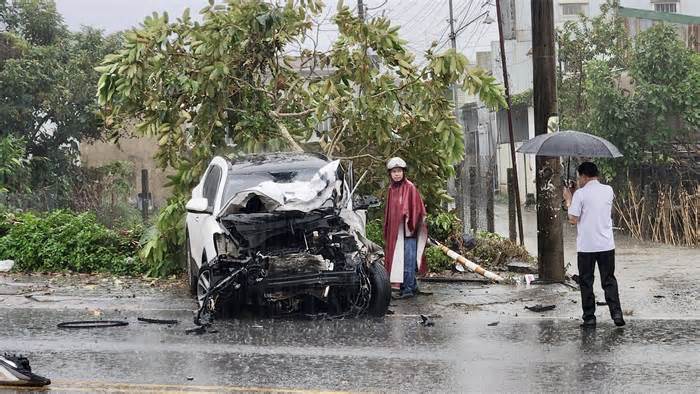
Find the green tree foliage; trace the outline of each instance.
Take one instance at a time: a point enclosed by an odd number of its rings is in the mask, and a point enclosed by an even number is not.
[[[4,26],[6,31],[0,33],[0,126],[0,136],[12,135],[22,138],[26,144],[26,155],[33,158],[29,164],[32,170],[32,186],[40,187],[46,184],[54,184],[59,177],[68,174],[74,168],[79,140],[100,137],[101,121],[97,114],[97,102],[93,92],[99,75],[93,68],[106,54],[114,51],[119,45],[119,36],[105,37],[99,30],[84,28],[79,32],[69,32],[57,11],[53,0],[0,1],[0,26]]]
[[[624,70],[612,68],[606,60],[591,61],[587,66],[588,78],[585,91],[589,102],[589,123],[592,130],[621,147],[625,154],[624,159],[614,161],[617,169],[633,168],[641,164],[672,165],[682,164],[677,160],[682,158],[679,152],[686,150],[688,145],[696,142],[700,128],[700,55],[686,47],[678,37],[674,27],[660,23],[637,36],[628,67]],[[631,89],[622,89],[621,82],[629,78]],[[678,170],[692,170],[687,163]]]
[[[621,148],[625,156],[605,164],[606,175],[626,177],[626,173],[643,165],[663,166],[697,174],[698,169],[696,163],[684,162],[681,152],[689,150],[689,146],[696,143],[700,124],[700,55],[687,48],[673,25],[657,24],[632,39],[626,30],[624,19],[614,12],[620,2],[616,0],[608,0],[601,8],[601,15],[594,18],[581,17],[578,21],[567,22],[559,33],[559,56],[563,68],[560,73],[559,104],[563,127],[591,132],[606,138]]]
[[[619,0],[608,0],[600,7],[601,13],[595,17],[591,18],[582,15],[578,20],[566,22],[557,34],[559,63],[558,81],[559,87],[558,91],[559,109],[561,114],[560,119],[562,129],[587,130],[587,119],[586,115],[588,110],[586,90],[587,77],[586,66],[592,60],[605,60],[608,65],[613,68],[626,68],[629,64],[629,57],[631,53],[632,43],[626,30],[624,18],[617,14],[616,10],[619,5]]]
[[[138,132],[158,138],[159,150],[156,157],[161,167],[173,167],[177,172],[172,178],[175,195],[158,220],[158,230],[144,250],[144,257],[158,267],[174,267],[173,263],[163,266],[161,260],[173,261],[184,237],[182,222],[184,202],[213,155],[270,150],[322,151],[334,158],[355,159],[355,167],[369,172],[366,191],[378,191],[386,177],[383,164],[388,157],[401,154],[412,165],[411,173],[429,204],[436,205],[447,196],[443,188],[447,178],[454,174],[453,165],[463,157],[463,138],[445,93],[452,82],[459,84],[491,106],[505,105],[502,90],[493,77],[480,70],[467,68],[467,58],[453,51],[436,54],[428,50],[426,66],[418,66],[398,35],[398,28],[382,17],[363,23],[341,4],[334,19],[341,34],[328,53],[305,49],[298,57],[287,56],[287,48],[303,41],[313,27],[312,19],[322,8],[319,0],[293,2],[280,6],[257,0],[231,0],[223,4],[213,3],[201,10],[202,22],[194,22],[187,12],[172,23],[166,14],[155,14],[144,21],[142,27],[126,33],[124,48],[108,56],[97,70],[102,73],[98,86],[98,94],[106,124],[115,126],[127,119],[139,119]],[[329,126],[319,131],[321,122]]]
[[[26,166],[24,141],[13,136],[7,136],[5,137],[0,137],[0,193],[5,193],[9,191],[16,191],[23,186],[21,179],[26,173]]]
[[[67,35],[67,30],[53,0],[0,0],[0,21],[5,25],[7,30],[15,33],[21,36],[33,45],[45,46],[54,44],[59,40]]]

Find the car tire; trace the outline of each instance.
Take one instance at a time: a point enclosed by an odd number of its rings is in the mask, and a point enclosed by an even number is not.
[[[391,299],[391,286],[387,272],[384,266],[379,261],[370,262],[368,269],[368,276],[371,286],[370,302],[366,313],[370,316],[379,317],[385,316],[388,310]]]
[[[198,268],[194,260],[191,256],[191,251],[190,240],[187,232],[185,243],[185,261],[187,266],[188,284],[188,289],[191,296],[196,296],[197,289],[198,273]]]
[[[234,317],[239,315],[242,307],[242,290],[236,290],[225,298],[219,298],[215,308],[215,312],[218,317],[229,318]],[[214,272],[209,266],[205,265],[199,271],[195,288],[195,297],[199,307],[201,307],[203,297],[210,288],[218,283],[220,278],[215,277]]]
[[[195,284],[195,297],[199,306],[201,307],[203,298],[212,286],[214,285],[213,280],[214,280],[213,271],[209,266],[203,265],[199,270]]]

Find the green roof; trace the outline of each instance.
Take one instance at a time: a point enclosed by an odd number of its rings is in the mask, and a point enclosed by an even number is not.
[[[674,13],[657,12],[657,11],[639,9],[623,7],[619,7],[618,10],[619,15],[626,17],[630,17],[642,19],[662,21],[678,24],[693,25],[700,25],[700,17],[696,16],[686,15]]]

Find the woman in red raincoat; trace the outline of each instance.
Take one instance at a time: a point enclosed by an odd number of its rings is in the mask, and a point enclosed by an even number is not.
[[[419,192],[414,184],[406,179],[406,162],[397,156],[388,161],[387,168],[391,181],[386,201],[383,232],[385,244],[385,266],[390,278],[392,286],[400,288],[400,298],[407,298],[415,296],[418,292],[416,273],[425,274],[427,268],[423,254],[427,240],[426,209]]]

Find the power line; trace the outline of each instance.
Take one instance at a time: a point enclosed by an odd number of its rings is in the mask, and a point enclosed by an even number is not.
[[[467,10],[461,20],[455,25],[460,26],[454,30],[457,31],[460,29],[467,19],[467,18],[471,19],[471,13],[477,9],[473,10],[472,11],[472,7],[475,2],[473,0],[468,3],[468,7]]]
[[[448,33],[450,24],[449,23],[449,17],[448,19],[448,23],[442,28],[440,36],[437,40],[434,40],[440,45],[436,48],[436,52],[443,48],[448,43],[449,39],[444,41],[442,40],[444,39],[446,34]],[[464,8],[461,12],[459,13],[464,12]],[[467,6],[466,4],[465,7]]]
[[[475,44],[479,42],[483,36],[490,26],[482,21],[481,22],[468,37],[465,44],[460,49],[460,51],[464,51],[465,49],[469,48],[472,41],[476,38]]]
[[[428,2],[427,3],[423,3],[423,6],[418,8],[418,10],[412,17],[408,19],[407,23],[404,26],[402,23],[402,28],[406,29],[407,31],[411,28],[424,21],[424,18],[418,18],[418,16],[425,13],[431,5],[431,4],[432,3]]]

